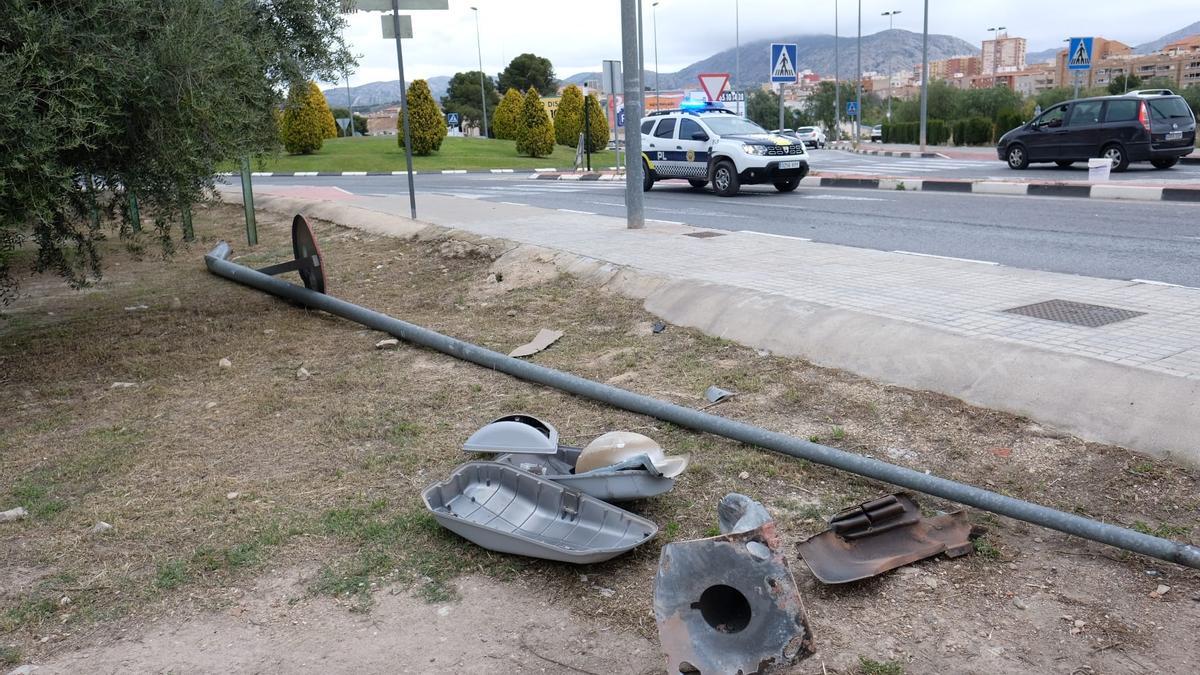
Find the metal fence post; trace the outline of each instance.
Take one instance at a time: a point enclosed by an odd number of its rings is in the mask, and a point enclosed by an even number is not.
[[[254,246],[258,244],[255,218],[253,192],[249,156],[244,156],[241,160],[241,178],[246,224],[246,230],[248,245]]]

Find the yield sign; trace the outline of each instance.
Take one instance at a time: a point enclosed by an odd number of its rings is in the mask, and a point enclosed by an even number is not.
[[[728,85],[729,77],[729,73],[699,73],[698,78],[701,86],[705,92],[708,101],[718,101],[721,95]]]

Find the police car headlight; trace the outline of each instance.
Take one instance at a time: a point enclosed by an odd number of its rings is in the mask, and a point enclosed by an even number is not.
[[[767,150],[766,146],[750,144],[743,144],[742,149],[746,154],[755,155],[765,155]]]

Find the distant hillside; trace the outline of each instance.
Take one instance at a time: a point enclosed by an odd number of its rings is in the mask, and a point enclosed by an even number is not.
[[[376,107],[400,102],[400,88],[398,80],[387,81],[375,82],[350,87],[350,99],[355,109],[366,107]],[[330,107],[347,107],[346,87],[342,86],[322,90]],[[441,97],[445,96],[451,78],[447,76],[437,76],[426,79],[430,87],[435,100],[440,102]]]
[[[1135,53],[1142,54],[1147,54],[1161,49],[1166,45],[1177,40],[1194,35],[1200,34],[1200,20],[1186,27],[1163,36],[1155,40],[1134,47]]]
[[[1026,58],[1026,62],[1030,65],[1042,63],[1054,63],[1061,48],[1053,48],[1036,52],[1028,52]]]
[[[797,66],[799,70],[809,69],[823,76],[834,74],[835,52],[835,38],[831,35],[790,35],[741,44],[740,50],[729,49],[692,64],[675,73],[661,73],[661,88],[688,88],[697,86],[697,74],[703,72],[735,72],[740,51],[741,73],[744,87],[750,88],[767,81],[769,69],[769,44],[773,42],[794,43],[798,45]],[[865,72],[889,73],[909,69],[921,62],[921,34],[897,29],[864,36],[862,43],[862,67]],[[930,34],[929,39],[929,57],[931,61],[960,56],[978,54],[978,49],[974,45],[952,36]],[[857,38],[841,37],[836,40],[841,76],[848,79],[855,71]],[[577,84],[589,79],[599,79],[599,73],[589,72],[571,75],[565,81]],[[648,72],[643,80],[647,86],[654,87],[654,73]]]

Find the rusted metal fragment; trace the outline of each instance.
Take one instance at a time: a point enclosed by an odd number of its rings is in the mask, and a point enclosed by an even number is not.
[[[705,674],[760,673],[770,668],[791,665],[813,653],[813,642],[800,594],[788,566],[773,520],[756,518],[756,513],[766,513],[761,505],[741,495],[729,495],[721,501],[722,529],[728,532],[712,538],[667,544],[663,549],[656,578],[654,604],[661,644],[667,656],[667,671],[673,673],[695,671]],[[738,523],[762,522],[756,528],[739,531],[728,531]]]
[[[830,529],[814,536],[799,544],[799,552],[817,579],[828,584],[846,583],[871,577],[892,569],[945,552],[950,557],[958,557],[971,551],[971,526],[962,510],[924,519],[912,494],[900,492],[840,512],[830,520]]]

